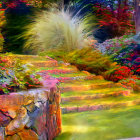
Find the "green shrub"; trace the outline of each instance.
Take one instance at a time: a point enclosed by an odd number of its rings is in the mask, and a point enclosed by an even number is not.
[[[2,35],[1,34],[0,32],[0,52],[2,52],[3,48],[3,44],[4,40]]]
[[[39,55],[42,56],[48,56],[58,61],[64,61],[66,56],[68,53],[67,53],[63,51],[55,50],[50,50],[52,51],[48,51],[40,52]]]
[[[105,72],[112,69],[114,64],[109,58],[108,56],[103,55],[97,50],[93,50],[93,49],[89,47],[86,47],[80,50],[77,50],[71,53],[66,57],[69,63],[74,64],[72,65],[78,66],[76,67],[80,70],[84,70],[94,73],[98,75],[101,74],[101,75]]]
[[[10,57],[1,55],[0,58],[0,94],[7,94],[7,93],[16,91],[20,90],[24,90],[29,89],[29,88],[38,86],[40,84],[39,80],[40,76],[35,74],[35,68],[31,65],[27,63],[21,62],[21,60],[17,59],[12,57],[12,60]]]

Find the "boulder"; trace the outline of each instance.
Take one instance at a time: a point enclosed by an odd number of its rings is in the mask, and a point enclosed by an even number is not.
[[[0,113],[0,127],[4,127],[8,125],[10,123],[11,119],[11,118],[3,114],[1,110]]]
[[[13,135],[22,130],[29,120],[29,115],[28,117],[27,110],[23,107],[21,107],[20,110],[19,110],[16,118],[10,122],[11,123],[7,126],[5,131],[7,135]]]
[[[29,129],[23,129],[22,131],[18,132],[19,137],[20,135],[20,140],[39,140],[38,137],[38,136],[33,130]]]
[[[4,128],[5,127],[0,127],[0,140],[4,140],[4,130],[5,132]]]
[[[15,134],[11,136],[8,136],[4,139],[7,140],[21,140],[19,135]]]

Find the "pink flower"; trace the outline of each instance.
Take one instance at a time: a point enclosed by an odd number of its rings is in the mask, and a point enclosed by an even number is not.
[[[135,59],[136,62],[140,62],[140,57],[139,57]]]

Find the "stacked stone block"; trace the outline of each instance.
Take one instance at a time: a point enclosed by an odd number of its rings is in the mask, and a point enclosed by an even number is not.
[[[57,86],[56,87],[46,88],[40,88],[27,91],[19,92],[15,93],[11,93],[8,95],[0,95],[0,140],[51,140],[58,135],[61,131],[61,120],[60,99],[60,94],[58,89]]]

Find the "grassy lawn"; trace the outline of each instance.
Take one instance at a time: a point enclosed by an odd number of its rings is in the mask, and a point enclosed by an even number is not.
[[[85,112],[79,113],[63,114],[62,117],[62,132],[59,137],[58,137],[54,140],[114,140],[122,138],[139,137],[140,137],[140,106],[132,106],[134,107],[130,107],[118,109],[114,109],[101,111]]]

